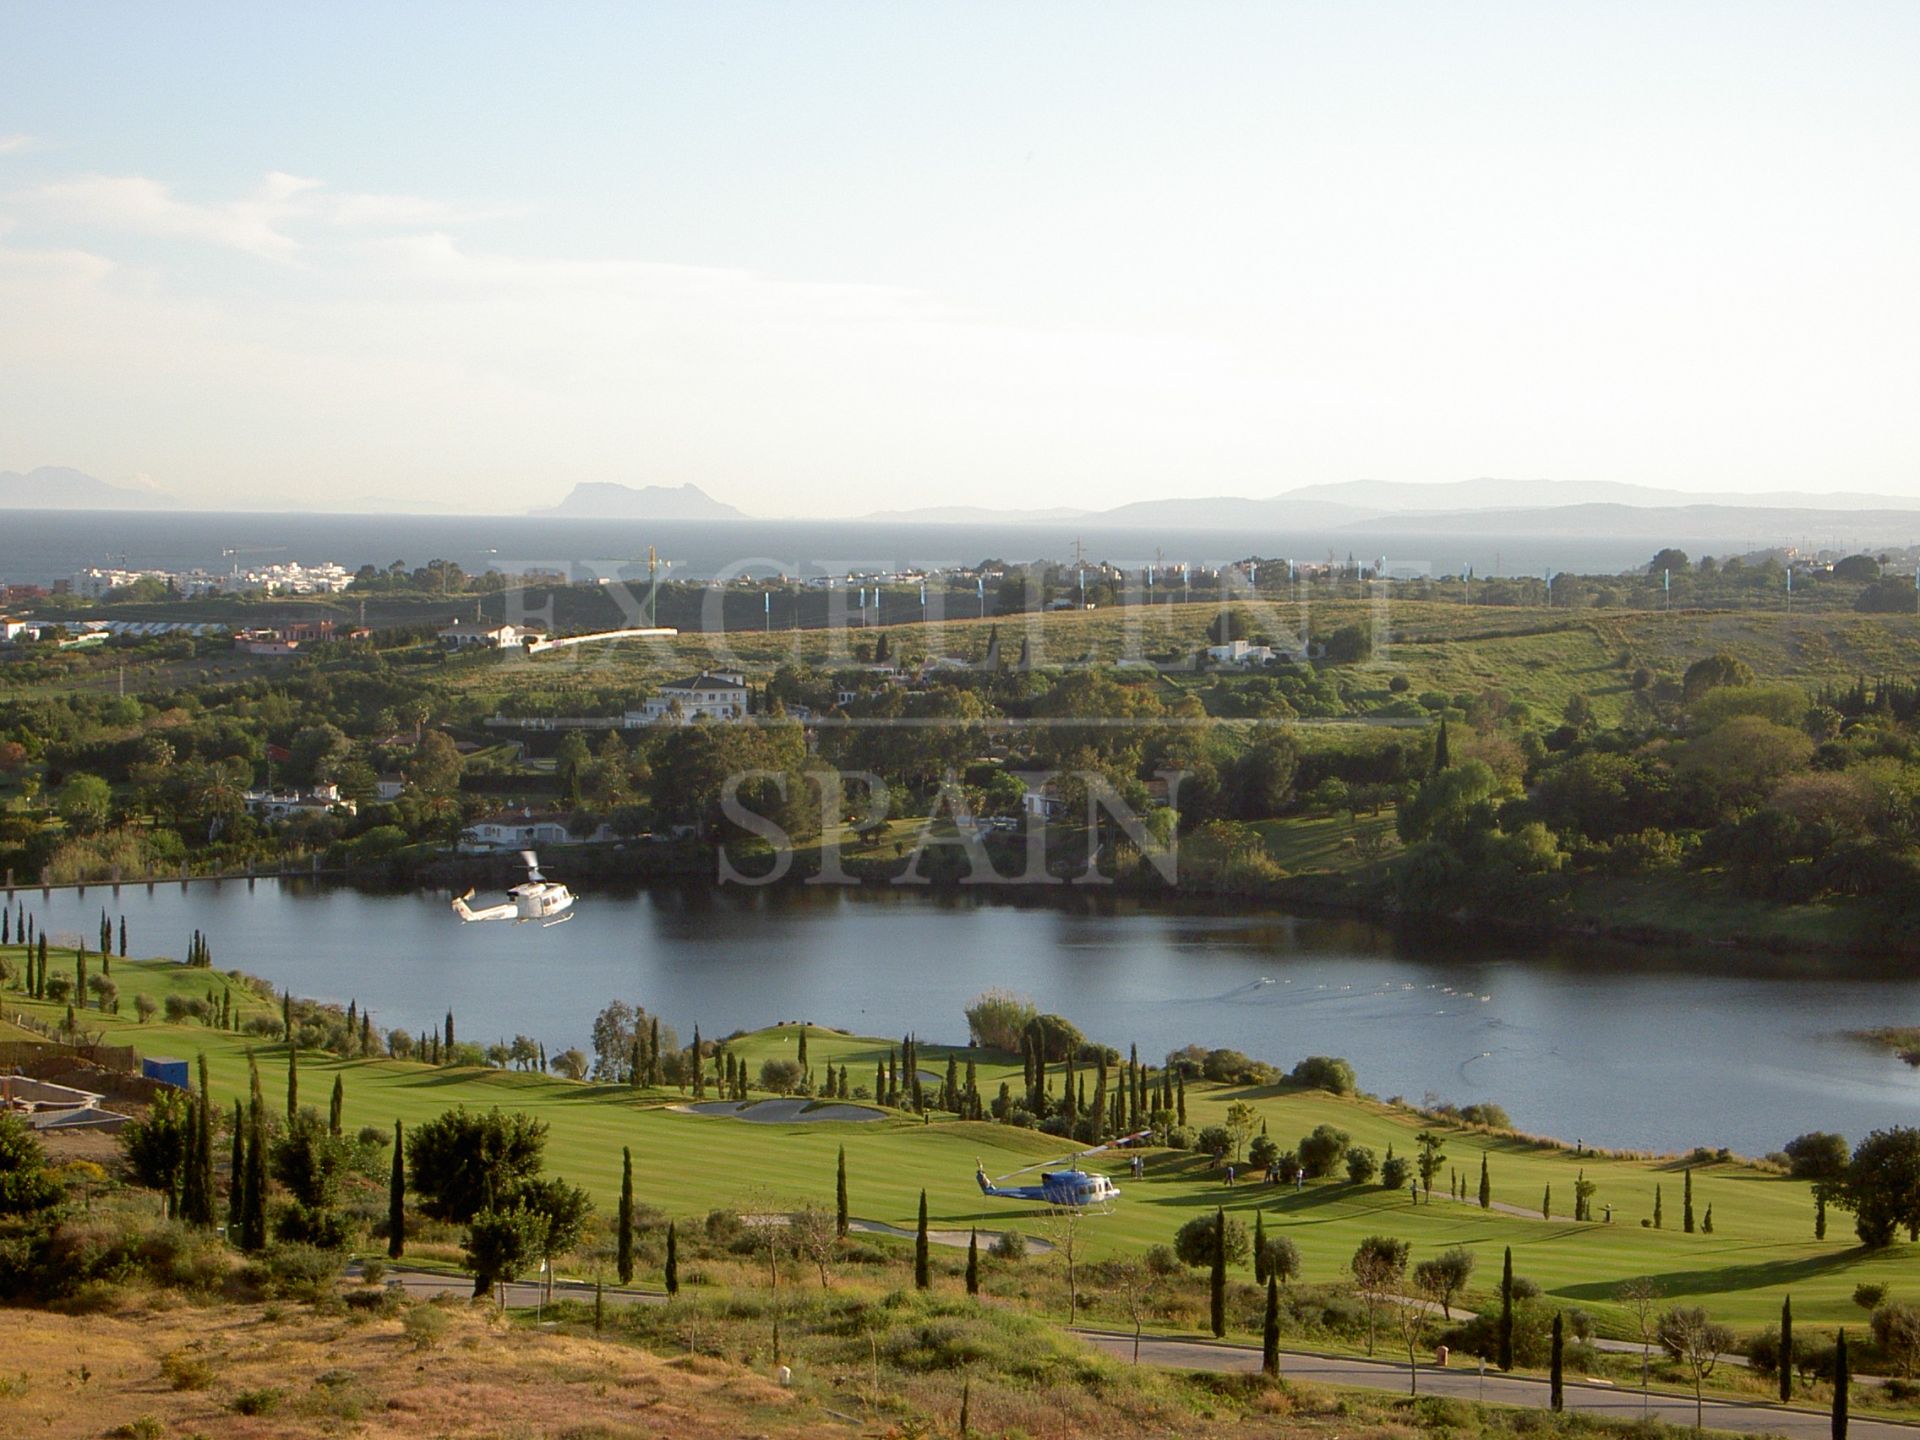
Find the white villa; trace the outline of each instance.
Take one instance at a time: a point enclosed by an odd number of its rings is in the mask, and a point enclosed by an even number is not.
[[[340,813],[351,816],[357,814],[356,802],[342,796],[336,784],[324,784],[305,790],[276,791],[271,789],[249,790],[243,797],[246,810],[251,815],[271,821],[318,814]]]
[[[626,711],[625,725],[634,728],[663,721],[683,723],[703,718],[722,722],[742,719],[748,714],[748,693],[743,674],[739,672],[707,673],[661,685],[654,694],[644,700],[640,709]]]
[[[603,822],[591,834],[576,836],[569,831],[566,815],[555,812],[539,812],[523,809],[498,814],[480,819],[462,831],[459,849],[467,854],[549,848],[572,845],[606,843],[615,837]]]
[[[484,622],[456,621],[438,630],[438,636],[443,646],[452,649],[482,648],[501,649],[520,648],[544,638],[540,633],[510,624],[489,625]]]

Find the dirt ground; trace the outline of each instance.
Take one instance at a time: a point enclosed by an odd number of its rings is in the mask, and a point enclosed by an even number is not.
[[[319,1316],[303,1305],[136,1308],[114,1315],[72,1316],[0,1309],[0,1434],[50,1437],[150,1436],[159,1437],[452,1436],[776,1436],[833,1433],[837,1423],[764,1378],[727,1362],[697,1357],[665,1359],[595,1339],[513,1331],[464,1306],[446,1308],[444,1333],[422,1346],[395,1319]]]

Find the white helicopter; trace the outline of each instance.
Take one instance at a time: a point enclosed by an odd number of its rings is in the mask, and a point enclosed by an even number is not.
[[[521,857],[527,868],[528,882],[509,888],[507,902],[475,910],[466,903],[474,893],[471,889],[452,900],[452,908],[462,922],[489,921],[540,922],[544,929],[574,918],[571,909],[576,898],[564,884],[546,880],[540,871],[537,855],[531,851],[521,851]]]

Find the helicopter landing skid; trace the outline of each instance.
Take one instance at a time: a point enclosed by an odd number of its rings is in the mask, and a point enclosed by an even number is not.
[[[574,918],[574,914],[570,911],[560,916],[542,922],[542,928],[549,928],[566,923]]]

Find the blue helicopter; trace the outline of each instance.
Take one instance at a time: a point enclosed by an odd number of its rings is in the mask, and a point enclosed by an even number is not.
[[[1039,1185],[1003,1186],[1000,1182],[1043,1166],[1061,1162],[1049,1161],[1023,1167],[991,1181],[986,1175],[983,1163],[978,1163],[976,1179],[983,1194],[992,1198],[1038,1202],[1057,1209],[1091,1207],[1107,1208],[1121,1191],[1108,1177],[1076,1168],[1041,1172]],[[1066,1161],[1077,1160],[1147,1138],[1152,1132],[1143,1130],[1062,1158]]]

